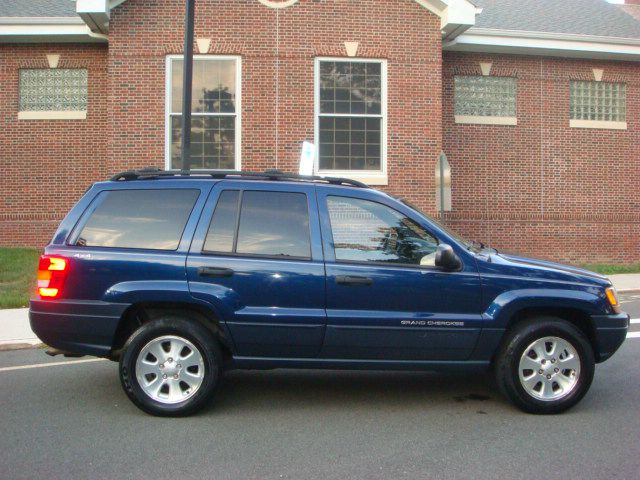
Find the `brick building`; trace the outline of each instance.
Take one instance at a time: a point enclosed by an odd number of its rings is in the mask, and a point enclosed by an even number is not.
[[[297,171],[302,141],[312,142],[316,149],[316,173],[354,177],[412,201],[433,215],[440,215],[439,158],[444,151],[451,169],[444,183],[444,221],[461,234],[510,251],[573,262],[640,262],[640,1],[634,0],[384,0],[197,0],[196,5],[194,88],[192,135],[194,168]],[[152,165],[179,169],[183,0],[5,0],[0,3],[0,245],[45,245],[63,215],[91,183],[118,171]]]

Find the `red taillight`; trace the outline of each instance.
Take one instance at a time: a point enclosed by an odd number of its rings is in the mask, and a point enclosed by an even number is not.
[[[42,255],[40,258],[37,277],[38,285],[38,293],[42,299],[52,299],[60,296],[69,267],[69,260],[65,258],[56,256]]]

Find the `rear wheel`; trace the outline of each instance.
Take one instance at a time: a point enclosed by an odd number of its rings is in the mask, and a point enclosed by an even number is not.
[[[217,340],[212,332],[195,321],[174,317],[169,317],[144,324],[127,339],[120,362],[120,377],[123,388],[134,404],[147,413],[163,416],[182,416],[194,413],[206,405],[214,395],[221,373],[221,353]]]
[[[505,395],[522,410],[532,413],[559,413],[578,403],[589,389],[594,375],[595,363],[593,350],[588,340],[582,332],[570,322],[555,317],[539,317],[516,325],[506,338],[502,348],[496,359],[496,376],[498,384]]]

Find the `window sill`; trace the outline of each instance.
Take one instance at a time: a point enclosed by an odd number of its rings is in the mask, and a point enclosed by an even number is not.
[[[508,117],[486,116],[475,116],[459,115],[455,115],[454,118],[456,124],[471,124],[494,125],[517,125],[517,117]]]
[[[570,128],[581,128],[602,129],[627,130],[627,122],[605,121],[583,120],[579,120],[572,119],[570,122]]]
[[[18,111],[18,120],[85,120],[87,116],[87,111]]]
[[[342,172],[321,171],[316,175],[327,177],[340,177],[347,178],[361,182],[371,186],[384,186],[388,185],[388,177],[386,174],[374,173],[371,174],[350,172],[340,171]]]

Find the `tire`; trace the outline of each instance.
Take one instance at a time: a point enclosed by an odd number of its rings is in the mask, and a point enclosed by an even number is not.
[[[592,382],[595,368],[595,362],[593,348],[583,332],[569,322],[555,317],[537,317],[515,325],[508,333],[495,360],[495,374],[499,388],[510,401],[525,412],[539,414],[553,414],[563,412],[578,403],[587,392]]]
[[[204,326],[194,320],[170,316],[144,324],[134,332],[125,344],[119,365],[120,380],[126,394],[136,406],[147,413],[158,416],[186,416],[197,412],[210,402],[219,384],[222,372],[222,356],[219,344],[214,334]]]

